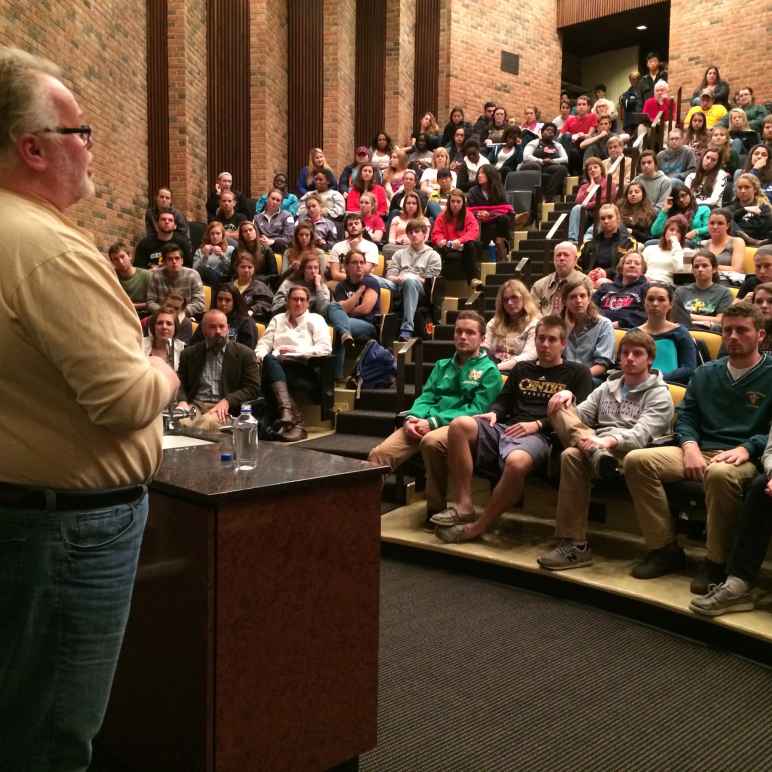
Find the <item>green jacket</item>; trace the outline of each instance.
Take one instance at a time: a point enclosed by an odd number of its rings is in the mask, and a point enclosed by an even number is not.
[[[700,238],[704,239],[709,237],[708,226],[708,222],[711,211],[710,207],[703,205],[699,205],[695,211],[689,227],[690,230],[696,230]],[[658,238],[663,235],[665,223],[669,216],[664,210],[660,210],[652,224],[650,230],[652,237]]]
[[[503,381],[496,365],[487,355],[481,353],[476,357],[468,359],[462,366],[458,364],[456,354],[452,358],[439,360],[434,366],[421,394],[415,401],[408,412],[408,416],[421,419],[428,419],[431,428],[435,429],[448,424],[456,417],[479,414],[488,411],[502,388]]]
[[[726,357],[708,363],[696,369],[691,379],[684,399],[677,409],[676,433],[681,445],[688,441],[696,441],[702,450],[719,450],[742,446],[748,450],[752,460],[758,460],[764,451],[772,418],[772,357],[765,354],[759,363],[735,383],[729,375]]]

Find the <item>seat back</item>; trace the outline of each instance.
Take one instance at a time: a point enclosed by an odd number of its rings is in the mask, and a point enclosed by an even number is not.
[[[508,173],[505,183],[505,190],[510,191],[534,191],[541,188],[541,170],[528,170],[526,171],[513,171]]]
[[[371,270],[371,274],[383,277],[385,270],[385,259],[383,254],[379,252],[378,257],[378,263],[374,265]]]
[[[668,387],[672,401],[674,406],[677,407],[684,398],[686,393],[686,388],[675,384],[668,384]]]
[[[203,287],[205,306],[207,310],[211,308],[212,287],[205,285]]]
[[[265,334],[266,326],[264,323],[256,323],[256,327],[258,340]]]
[[[627,330],[623,329],[614,329],[615,346],[614,353],[614,357],[615,361],[617,360],[620,352],[619,349],[621,341],[625,334],[626,334]]]
[[[505,190],[505,196],[507,201],[517,213],[528,212],[532,210],[534,196],[534,192],[530,190]]]
[[[695,342],[702,342],[707,350],[712,361],[718,358],[720,349],[722,344],[722,335],[713,332],[691,329],[690,333]]]
[[[380,313],[385,316],[390,313],[391,307],[391,291],[387,288],[382,287],[380,290]]]
[[[274,252],[274,258],[276,263],[277,271],[280,275],[282,271],[283,255]]]
[[[757,251],[757,247],[752,247],[746,246],[745,250],[743,270],[745,274],[751,274],[755,273],[755,265],[754,258]]]

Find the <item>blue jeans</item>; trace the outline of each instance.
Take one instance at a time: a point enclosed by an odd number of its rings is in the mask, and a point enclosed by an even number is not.
[[[365,320],[349,316],[338,303],[331,303],[327,308],[327,320],[339,334],[350,333],[354,339],[367,339],[376,337],[376,331],[374,326]],[[335,350],[335,378],[342,378],[345,360],[345,346],[338,340]]]
[[[582,205],[576,204],[570,211],[569,218],[568,239],[577,244],[579,243],[580,229],[581,225]],[[587,219],[589,226],[586,230],[582,240],[586,241],[592,238],[592,234],[593,220],[591,214]]]
[[[139,553],[148,512],[147,492],[134,501],[108,508],[71,511],[46,511],[0,507],[0,756],[0,768],[5,772],[79,772],[88,768],[91,761],[92,741],[102,724],[128,618]]]
[[[412,334],[414,331],[414,317],[419,301],[424,295],[424,289],[423,285],[424,281],[421,277],[411,274],[407,274],[404,279],[401,285],[402,311],[403,313],[400,334]]]

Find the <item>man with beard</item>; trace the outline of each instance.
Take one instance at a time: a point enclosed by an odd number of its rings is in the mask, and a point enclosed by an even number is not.
[[[566,177],[568,176],[568,156],[564,147],[558,142],[554,142],[557,135],[557,126],[551,122],[547,122],[542,126],[541,137],[533,140],[526,145],[523,152],[523,163],[519,166],[519,170],[540,170],[542,174],[542,185],[544,193],[544,200],[548,202],[552,201],[562,193]]]
[[[140,268],[151,268],[158,265],[161,257],[161,251],[164,245],[171,243],[176,244],[182,251],[184,265],[188,267],[192,266],[192,247],[186,236],[176,229],[174,210],[170,208],[161,208],[156,223],[156,232],[151,235],[147,235],[138,242],[135,249],[135,265]]]
[[[248,347],[228,340],[228,319],[221,311],[211,310],[205,314],[202,323],[204,341],[185,348],[181,356],[179,368],[180,386],[178,407],[184,409],[194,406],[198,415],[183,421],[188,425],[208,431],[215,431],[230,420],[230,416],[239,414],[242,403],[255,400],[259,393],[258,367],[254,351]]]

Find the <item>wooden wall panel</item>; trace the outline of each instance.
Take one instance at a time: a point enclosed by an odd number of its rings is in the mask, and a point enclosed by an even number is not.
[[[323,85],[324,37],[324,22],[319,0],[287,0],[288,6],[288,172],[290,189],[294,188],[300,169],[306,164],[310,147],[323,147],[324,96]]]
[[[438,111],[439,52],[440,44],[440,21],[441,5],[440,0],[416,0],[415,45],[414,105],[413,114],[413,125],[417,126],[421,116],[429,110],[436,115]]]
[[[233,175],[233,188],[248,194],[251,188],[250,171],[251,136],[250,127],[250,107],[249,0],[207,0],[207,71],[208,75],[207,104],[209,118],[207,132],[208,167],[209,185],[212,186],[218,173],[227,170]]]
[[[355,143],[369,145],[377,133],[384,130],[385,122],[386,19],[386,0],[357,0],[356,12],[355,125]]]
[[[147,115],[148,137],[148,198],[153,202],[157,189],[170,185],[169,114],[168,42],[167,0],[147,0]]]
[[[594,0],[591,4],[584,0],[557,0],[557,24],[559,28],[642,7],[654,5],[662,2],[662,0]]]

